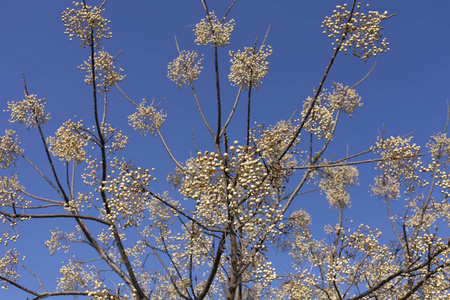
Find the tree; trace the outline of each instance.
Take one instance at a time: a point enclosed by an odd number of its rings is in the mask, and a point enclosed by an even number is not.
[[[194,137],[195,152],[184,162],[178,159],[169,142],[170,136],[163,135],[166,118],[163,102],[136,101],[120,87],[125,77],[118,63],[121,56],[108,53],[106,40],[112,37],[105,11],[107,2],[92,6],[84,1],[64,10],[62,17],[68,38],[79,41],[89,58],[79,66],[90,88],[91,120],[74,117],[66,121],[52,134],[46,134],[51,121],[44,99],[33,93],[27,84],[34,79],[23,76],[24,100],[7,102],[6,112],[17,130],[6,129],[0,139],[0,166],[4,171],[0,178],[0,190],[3,254],[0,259],[0,280],[4,289],[13,288],[27,292],[32,299],[62,296],[86,296],[93,299],[443,299],[449,298],[449,248],[448,229],[449,217],[447,164],[450,153],[450,141],[445,132],[432,135],[425,151],[412,142],[411,134],[387,138],[384,129],[370,149],[336,158],[331,151],[337,135],[338,121],[354,114],[363,102],[355,89],[369,76],[373,68],[353,86],[331,81],[328,77],[337,57],[349,53],[365,62],[390,49],[380,25],[395,15],[370,11],[364,3],[339,4],[323,22],[323,33],[332,39],[332,54],[312,96],[306,98],[295,113],[272,125],[253,124],[253,100],[267,72],[272,49],[269,45],[270,26],[265,35],[240,50],[230,51],[229,80],[234,87],[234,97],[224,91],[223,47],[229,46],[235,23],[230,17],[235,8],[235,0],[218,16],[203,0],[204,17],[193,28],[198,51],[181,50],[175,38],[178,55],[168,66],[167,77],[183,91],[189,90],[207,133],[198,151]],[[372,195],[381,199],[389,212],[386,221],[392,233],[389,239],[383,239],[381,231],[363,224],[356,225],[346,216],[350,210],[350,187],[358,185],[358,165],[373,164],[377,176],[371,187]],[[51,236],[44,242],[51,255],[65,258],[61,265],[57,288],[49,288],[39,277],[40,270],[31,269],[21,251],[14,248],[21,228],[52,220]],[[175,170],[166,177],[174,189],[169,193],[158,187],[152,167],[137,164],[125,156],[130,140],[138,134],[158,137]],[[335,218],[325,228],[327,239],[315,236],[310,214],[305,210],[295,206],[294,202],[314,190],[326,198]],[[126,120],[137,133],[125,133],[125,129],[109,123],[110,106],[119,96],[136,110]],[[18,134],[29,134],[37,135],[43,155],[38,159],[20,144]],[[214,93],[207,96],[197,89],[197,81],[208,67],[212,69]],[[50,191],[34,192],[19,180],[31,170]],[[293,268],[285,273],[271,265],[277,252],[289,257]],[[207,97],[214,98],[215,110],[205,110]]]

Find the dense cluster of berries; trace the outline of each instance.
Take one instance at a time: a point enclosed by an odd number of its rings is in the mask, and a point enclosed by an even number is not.
[[[198,45],[206,45],[210,44],[214,46],[218,46],[222,47],[228,45],[229,45],[230,36],[234,28],[234,20],[232,19],[225,23],[223,18],[220,22],[214,12],[210,12],[206,19],[202,19],[196,26],[194,30],[196,38],[195,41]]]
[[[337,208],[344,208],[348,207],[350,202],[350,198],[349,187],[351,186],[358,185],[358,176],[359,174],[357,168],[353,166],[339,166],[335,167],[328,167],[322,168],[319,174],[321,178],[318,185],[322,192],[324,192],[331,207],[336,209]]]
[[[251,47],[245,47],[243,51],[239,50],[236,52],[230,51],[229,55],[233,58],[229,61],[232,63],[228,77],[231,83],[240,87],[244,90],[247,90],[251,88],[257,90],[261,84],[261,80],[268,74],[268,57],[272,55],[273,52],[271,47],[263,45],[256,51]]]
[[[17,282],[21,277],[18,273],[18,266],[21,261],[25,259],[25,257],[21,257],[19,253],[15,250],[9,248],[0,259],[0,268],[2,277],[12,282]],[[8,289],[9,285],[6,281],[2,280],[1,284],[0,282],[1,289],[6,290]]]
[[[188,84],[190,85],[197,80],[203,67],[201,65],[201,58],[197,60],[198,55],[196,51],[184,51],[184,49],[174,61],[169,63],[168,68],[168,72],[167,77],[172,81],[181,89],[184,84]]]
[[[119,82],[123,80],[126,76],[120,74],[123,70],[122,68],[116,69],[116,66],[114,64],[114,58],[108,53],[104,51],[98,51],[94,56],[95,79],[96,87],[102,92],[109,92],[111,88],[115,86]],[[89,85],[93,85],[93,79],[91,57],[89,57],[89,60],[84,62],[83,64],[78,67],[81,70],[85,70],[87,73],[85,79],[85,83]]]
[[[72,161],[77,164],[83,162],[86,154],[85,149],[87,145],[90,138],[83,130],[83,124],[81,120],[77,123],[69,120],[58,129],[54,137],[48,137],[46,141],[49,147],[49,151],[55,156],[60,158],[61,161],[69,162]]]
[[[332,139],[334,129],[336,122],[336,114],[342,111],[350,116],[358,107],[362,106],[361,97],[357,94],[355,90],[348,87],[340,83],[335,83],[331,91],[324,90],[317,98],[313,108],[304,126],[306,131],[316,134],[319,139],[324,138],[328,140]],[[308,97],[303,103],[302,117],[305,118],[313,99],[312,97]]]
[[[22,151],[20,148],[20,143],[16,135],[14,130],[5,130],[5,135],[0,137],[0,168],[3,169],[8,168],[13,165],[15,165],[18,158]]]
[[[377,11],[370,11],[366,14],[360,11],[361,7],[361,3],[359,1],[356,5],[355,11],[349,10],[347,4],[341,5],[337,5],[331,17],[327,17],[323,22],[322,28],[324,29],[323,33],[328,35],[328,37],[336,40],[332,43],[335,47],[339,46],[340,41],[345,34],[345,38],[340,46],[339,51],[346,53],[351,49],[352,54],[364,60],[381,53],[389,51],[389,44],[386,39],[382,37],[380,32],[382,28],[380,24],[382,20],[389,18],[387,10],[381,14]]]
[[[109,213],[105,211],[105,216],[108,220],[117,224],[122,228],[126,228],[134,225],[138,225],[144,217],[144,213],[150,203],[147,199],[151,198],[149,193],[145,188],[149,185],[150,181],[155,180],[148,169],[134,168],[127,163],[114,158],[110,166],[115,170],[111,170],[111,175],[107,175],[107,180],[103,182],[99,190],[108,193],[109,197],[106,202],[109,208]],[[117,222],[122,220],[123,223]]]
[[[104,138],[107,143],[105,146],[106,150],[107,148],[107,153],[111,153],[116,151],[120,151],[124,149],[128,143],[128,137],[122,133],[121,129],[116,128],[111,125],[107,123],[103,123],[101,128]]]
[[[162,110],[157,111],[155,107],[153,107],[153,102],[148,106],[144,98],[143,101],[137,107],[137,111],[133,114],[127,117],[129,123],[135,131],[140,131],[141,135],[145,135],[149,134],[151,135],[155,135],[162,125],[167,115],[163,114]]]
[[[110,21],[104,18],[101,14],[103,9],[86,5],[85,3],[73,2],[75,8],[67,8],[62,14],[62,20],[66,29],[65,34],[69,35],[71,41],[75,37],[79,38],[83,47],[92,45],[96,48],[100,48],[103,38],[109,39],[113,36],[108,25]]]
[[[379,153],[383,160],[377,163],[377,168],[380,174],[375,179],[375,183],[372,189],[373,193],[383,199],[386,197],[394,200],[400,197],[400,188],[403,183],[407,191],[413,194],[418,183],[420,185],[426,184],[418,177],[417,170],[421,168],[422,164],[419,154],[421,147],[415,144],[410,144],[412,137],[404,138],[398,136],[385,139],[379,138],[375,145],[374,150]]]
[[[25,99],[21,101],[14,102],[8,102],[8,107],[7,111],[11,113],[10,116],[10,123],[18,122],[25,125],[27,129],[32,128],[47,123],[50,119],[50,115],[45,113],[44,109],[45,105],[45,98],[41,99],[37,99],[37,96],[33,94],[29,95],[25,95]]]

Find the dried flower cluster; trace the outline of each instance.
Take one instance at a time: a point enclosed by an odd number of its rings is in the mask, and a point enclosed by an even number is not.
[[[341,110],[351,117],[353,112],[358,108],[362,106],[361,97],[357,94],[355,90],[346,86],[341,83],[334,83],[332,92],[324,93],[327,95],[327,99],[333,109],[337,111]]]
[[[89,137],[84,131],[82,120],[77,123],[69,120],[58,129],[54,137],[47,137],[47,143],[49,146],[49,150],[54,156],[59,157],[61,161],[69,162],[72,161],[76,164],[83,162],[86,154],[85,149],[88,143]]]
[[[110,163],[113,170],[106,181],[103,182],[100,191],[104,191],[110,195],[107,201],[109,208],[109,212],[105,211],[107,220],[114,222],[122,219],[125,223],[119,225],[124,228],[139,224],[143,218],[143,212],[147,209],[149,194],[145,189],[149,184],[151,180],[155,180],[148,169],[144,169],[138,168],[133,170],[131,166],[124,162],[116,159]]]
[[[114,67],[114,58],[108,53],[104,51],[98,51],[94,56],[95,80],[97,88],[102,92],[109,92],[111,88],[115,86],[119,82],[123,80],[126,75],[119,74],[124,70],[120,67],[117,72],[115,65]],[[85,79],[85,83],[89,85],[93,85],[93,79],[91,57],[89,57],[89,60],[85,62],[77,68],[87,71]]]
[[[45,114],[44,110],[45,102],[45,98],[41,99],[37,99],[37,96],[32,94],[33,95],[25,95],[25,99],[21,101],[14,102],[8,102],[8,110],[11,114],[10,115],[10,123],[18,122],[25,125],[27,129],[33,128],[47,123],[50,118],[50,114]]]
[[[196,38],[194,42],[198,45],[206,45],[210,44],[214,46],[218,46],[222,47],[228,45],[229,45],[230,36],[234,28],[234,20],[232,19],[225,23],[223,18],[220,22],[214,12],[210,12],[206,19],[202,19],[196,26],[194,30]]]
[[[20,184],[17,178],[17,175],[13,175],[9,177],[0,176],[0,209],[7,209],[13,207],[12,212],[15,214],[19,213],[28,208],[31,201],[23,199],[23,195],[24,188]],[[0,241],[0,245],[8,246],[8,244],[16,242],[20,236],[16,229],[17,222],[18,220],[14,218],[11,218],[1,213],[0,218],[0,226],[3,226],[4,230],[1,234]],[[23,221],[28,218],[22,218],[19,220]]]
[[[198,79],[202,68],[201,63],[202,59],[197,60],[198,55],[196,51],[185,51],[183,50],[175,60],[168,65],[168,72],[167,77],[176,84],[180,90],[184,84],[191,84]]]
[[[70,252],[69,251],[69,245],[67,241],[67,239],[65,235],[62,231],[57,228],[57,230],[51,230],[51,238],[45,242],[45,246],[49,249],[50,256],[56,253],[57,251],[62,250],[66,253]]]
[[[75,37],[79,38],[83,47],[92,45],[96,48],[100,48],[103,38],[108,39],[112,37],[112,34],[108,25],[110,21],[106,19],[101,15],[102,9],[100,8],[89,6],[83,3],[73,1],[75,8],[67,8],[62,14],[62,20],[66,29],[65,34],[69,35],[71,41]]]
[[[229,54],[232,58],[230,61],[232,65],[228,77],[231,83],[240,87],[244,90],[252,89],[257,90],[261,84],[261,80],[268,74],[268,57],[272,55],[273,52],[271,47],[263,45],[255,52],[254,48],[245,46],[244,51],[238,50],[236,53],[230,50]]]
[[[323,33],[328,35],[328,37],[334,39],[333,45],[338,46],[343,35],[346,37],[340,46],[339,51],[346,53],[351,48],[352,54],[364,60],[381,53],[389,51],[389,44],[386,38],[383,38],[380,32],[382,28],[379,23],[390,17],[387,11],[381,14],[377,11],[370,11],[366,14],[361,11],[361,2],[356,3],[356,10],[352,14],[346,4],[342,5],[337,5],[331,17],[326,17],[323,23],[322,28],[324,29]]]
[[[17,271],[17,266],[20,262],[20,261],[25,259],[25,257],[20,257],[20,254],[15,250],[9,250],[6,251],[4,255],[0,259],[0,273],[3,278],[7,279],[11,282],[17,282],[21,277]],[[9,286],[3,279],[1,285],[2,290],[7,290]]]
[[[380,173],[375,179],[375,183],[372,189],[373,193],[383,199],[386,198],[395,200],[400,197],[400,187],[403,182],[407,191],[414,194],[416,183],[425,184],[425,182],[421,181],[416,171],[422,167],[422,161],[418,155],[421,147],[415,144],[410,143],[412,137],[404,138],[396,136],[385,139],[379,138],[375,146],[376,151],[378,152],[383,160],[377,163],[377,167]]]
[[[24,187],[21,186],[16,174],[11,176],[9,177],[0,176],[0,207],[6,207],[14,205],[19,206],[23,208],[26,208],[30,202],[24,200],[22,193],[24,191]]]
[[[432,136],[430,142],[426,145],[429,150],[430,154],[431,152],[432,157],[437,158],[449,157],[450,155],[450,138],[447,138],[447,134],[445,133],[439,133],[441,134],[436,134]]]
[[[349,206],[350,200],[349,187],[351,186],[358,185],[358,171],[356,167],[350,166],[339,166],[335,167],[326,167],[321,169],[320,175],[321,179],[318,185],[321,191],[325,193],[331,208],[345,208]]]
[[[240,226],[243,226],[243,230],[249,231],[252,235],[256,233],[255,222],[270,222],[276,215],[276,206],[266,212],[260,208],[268,208],[274,204],[270,198],[272,185],[263,179],[268,176],[267,171],[254,149],[249,151],[243,146],[236,146],[229,147],[229,153],[224,153],[224,160],[216,153],[207,151],[203,153],[199,152],[197,158],[189,159],[186,163],[187,172],[184,176],[179,192],[186,197],[197,201],[196,217],[210,226],[219,228],[228,222],[227,217],[227,211],[238,218]],[[260,213],[263,217],[259,221],[253,219]],[[282,173],[277,176],[283,177]]]
[[[316,134],[319,139],[325,138],[330,141],[333,137],[333,128],[335,124],[334,115],[333,117],[334,110],[330,107],[328,102],[326,102],[327,98],[326,96],[322,97],[319,95],[313,108],[304,126],[307,132]],[[302,118],[305,118],[307,112],[313,101],[313,98],[309,97],[303,102]]]
[[[109,124],[105,123],[102,126],[101,130],[105,140],[105,141],[109,143],[104,147],[106,148],[108,153],[111,153],[115,151],[121,151],[125,148],[128,143],[128,138],[127,136],[123,134],[121,130],[113,127]]]
[[[63,266],[60,270],[60,274],[62,275],[59,279],[58,288],[62,291],[77,291],[92,290],[96,290],[102,287],[102,281],[98,277],[98,273],[93,267],[85,266],[80,262],[69,260],[67,264]]]
[[[144,98],[143,101],[139,105],[136,110],[138,110],[133,114],[127,117],[129,123],[135,131],[140,131],[141,135],[145,135],[149,134],[154,136],[159,129],[160,129],[167,115],[163,114],[162,110],[157,111],[153,106],[153,102],[148,106]]]
[[[352,89],[340,83],[334,83],[334,86],[331,92],[324,90],[317,98],[314,106],[305,124],[305,130],[311,133],[317,134],[319,139],[324,138],[328,140],[332,139],[334,129],[337,119],[336,114],[342,111],[351,116],[357,107],[362,106],[361,97]],[[302,118],[305,118],[307,112],[311,105],[313,98],[309,97],[303,102]]]
[[[19,147],[20,143],[17,137],[14,130],[5,130],[5,135],[0,137],[0,168],[3,169],[9,168],[11,165],[15,165],[18,158],[22,151]]]
[[[281,120],[274,125],[264,129],[260,124],[253,133],[252,139],[256,146],[258,153],[262,158],[269,171],[267,180],[271,181],[272,191],[273,195],[278,194],[283,192],[285,182],[292,174],[292,167],[296,166],[298,162],[294,156],[297,152],[295,148],[285,154],[281,160],[278,159],[281,154],[285,149],[290,141],[293,139],[295,127],[291,120]],[[294,146],[299,142],[299,138],[295,140]]]

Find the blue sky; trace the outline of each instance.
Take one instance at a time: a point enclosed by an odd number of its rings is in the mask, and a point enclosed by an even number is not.
[[[329,157],[334,153],[339,158],[347,151],[355,153],[366,149],[375,142],[378,130],[385,124],[387,135],[401,135],[414,131],[415,142],[424,146],[429,135],[443,130],[446,118],[446,98],[450,98],[450,19],[448,15],[450,4],[448,0],[414,1],[398,0],[369,1],[371,9],[398,14],[384,23],[382,33],[389,39],[391,52],[377,56],[377,65],[369,78],[356,89],[364,104],[351,119],[345,119],[339,125],[335,142],[324,157]],[[178,55],[173,38],[176,34],[181,49],[204,52],[204,71],[196,85],[208,119],[212,122],[215,117],[214,85],[212,67],[212,48],[194,45],[193,25],[205,16],[200,0],[130,1],[111,1],[107,3],[105,16],[110,19],[113,38],[105,43],[105,49],[113,55],[121,51],[118,61],[127,77],[120,85],[130,98],[139,101],[143,98],[159,100],[166,98],[161,107],[168,115],[162,131],[178,160],[183,161],[193,153],[192,128],[199,149],[210,150],[213,145],[202,124],[189,89],[185,88],[180,91],[167,77],[167,64]],[[300,110],[304,100],[318,84],[332,52],[331,41],[322,34],[321,22],[341,1],[328,0],[312,1],[284,0],[239,0],[228,16],[236,21],[230,45],[219,51],[224,108],[230,108],[238,88],[230,86],[226,78],[229,65],[228,51],[253,45],[255,39],[262,40],[269,25],[271,29],[267,42],[275,53],[269,59],[269,72],[259,90],[253,94],[253,120],[268,125],[290,117],[295,110]],[[21,100],[23,96],[22,70],[25,71],[29,92],[47,99],[47,112],[52,113],[52,120],[44,129],[51,136],[62,122],[76,115],[87,123],[92,122],[90,88],[83,83],[84,73],[76,69],[89,55],[89,51],[78,46],[78,40],[70,41],[65,34],[60,14],[72,2],[57,0],[19,0],[0,3],[0,108],[5,110],[7,101]],[[145,167],[156,168],[160,179],[154,190],[161,192],[166,188],[165,175],[173,169],[173,165],[157,138],[139,136],[127,126],[126,117],[134,110],[117,91],[110,95],[109,122],[124,129],[132,141],[124,154]],[[347,217],[365,221],[375,227],[387,220],[384,206],[367,192],[374,175],[368,166],[360,169],[360,185],[351,196],[352,205]],[[371,69],[374,58],[365,63],[352,56],[339,55],[327,80],[326,87],[333,81],[353,85]],[[336,212],[330,211],[324,197],[316,194],[295,202],[295,207],[304,207],[313,215],[313,224],[319,233],[329,220],[337,219]],[[36,222],[32,230],[23,228],[21,246],[27,238],[36,243],[49,236],[48,231],[55,224]],[[30,157],[38,161],[42,157],[41,148],[36,148],[35,132],[20,131],[23,143]],[[238,139],[244,142],[245,106],[242,102],[231,126],[237,131],[229,134],[231,139]],[[218,15],[222,15],[230,1],[210,0],[207,5]],[[26,174],[24,179],[30,191],[46,193],[43,187]],[[47,250],[40,244],[27,243],[28,251],[44,254]],[[9,299],[26,298],[12,287],[2,298]],[[0,120],[1,130],[18,126],[8,124],[8,116],[4,113]],[[54,274],[44,277],[50,287],[54,281]],[[43,256],[39,266],[53,261]],[[5,170],[0,175],[8,175],[17,170]],[[97,5],[102,1],[86,1]]]

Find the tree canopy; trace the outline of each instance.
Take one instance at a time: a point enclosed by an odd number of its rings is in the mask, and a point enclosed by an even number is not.
[[[371,124],[384,118],[373,114],[401,114],[394,105],[366,104],[365,98],[382,90],[393,92],[389,87],[371,85],[376,72],[383,74],[384,59],[396,43],[385,32],[398,15],[366,1],[334,5],[323,11],[316,7],[309,15],[328,14],[319,22],[303,30],[288,28],[285,36],[277,23],[266,23],[262,29],[251,27],[250,11],[258,14],[261,8],[235,0],[218,3],[199,0],[191,15],[182,10],[191,4],[175,1],[162,4],[159,22],[172,11],[177,26],[170,35],[171,50],[154,42],[149,49],[157,67],[162,58],[170,57],[163,72],[156,72],[125,53],[129,50],[138,54],[146,29],[127,27],[127,9],[138,15],[139,4],[119,4],[104,0],[75,2],[62,10],[60,30],[67,38],[55,43],[74,50],[58,52],[54,59],[74,66],[47,77],[25,67],[19,81],[23,96],[5,101],[0,138],[0,211],[1,229],[0,284],[6,297],[50,298],[79,297],[100,299],[449,299],[450,214],[448,165],[450,154],[450,138],[446,137],[450,115],[449,101],[441,97],[439,114],[426,119],[437,121],[428,141],[415,143],[411,130],[394,134],[381,122],[369,125],[380,130],[372,136],[358,116],[368,105]],[[296,55],[298,33],[324,35],[318,46],[303,39],[303,47],[313,48],[309,55]],[[285,89],[303,83],[292,77],[301,72],[306,94],[288,94]],[[61,91],[58,103],[44,94],[51,89]],[[126,29],[113,37],[115,17]],[[312,60],[304,70],[295,65],[301,60]],[[278,58],[275,45],[286,45],[279,51],[288,57]],[[147,76],[150,87],[132,74]],[[250,38],[243,33],[246,29],[259,32]],[[46,45],[47,52],[61,46]],[[450,64],[447,58],[440,60],[442,65]],[[59,84],[67,83],[64,93]]]

